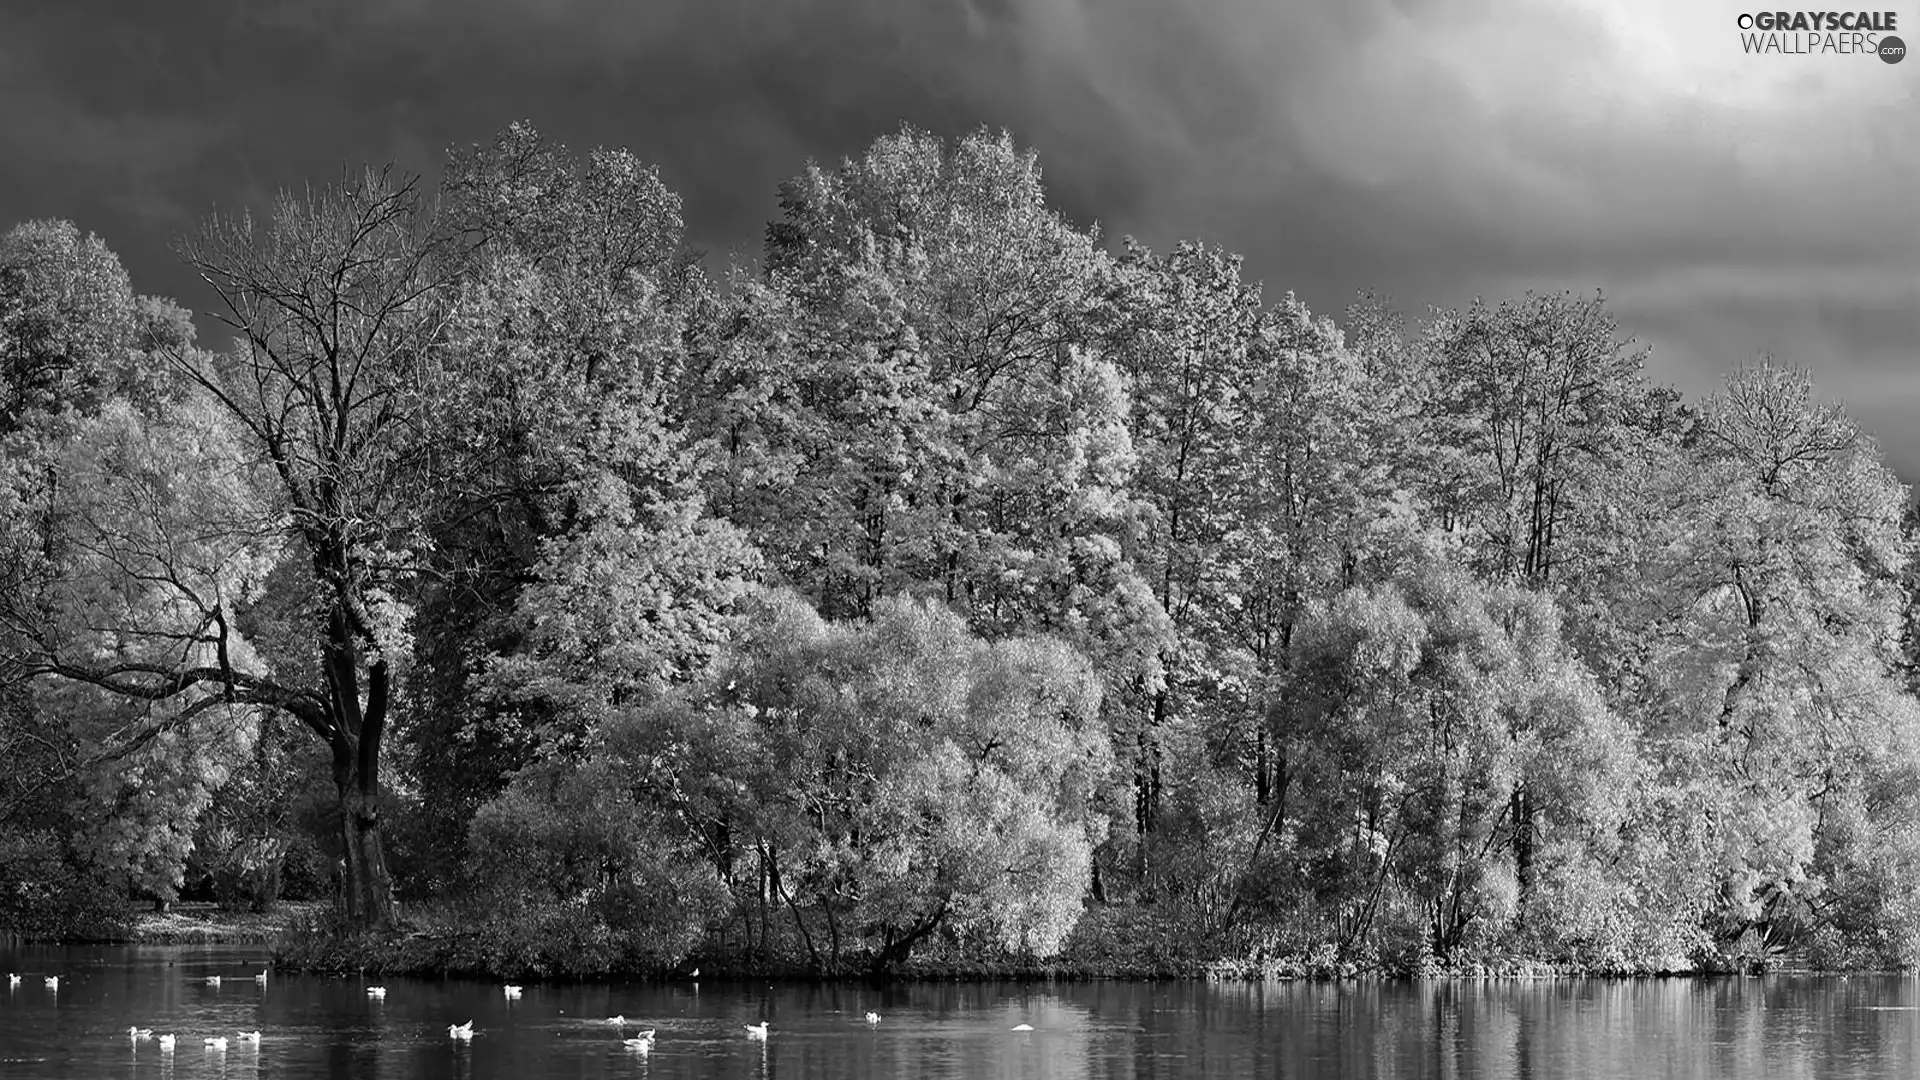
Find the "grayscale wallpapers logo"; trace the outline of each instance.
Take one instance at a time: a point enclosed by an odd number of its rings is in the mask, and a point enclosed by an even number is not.
[[[1895,35],[1898,14],[1890,11],[1870,12],[1805,12],[1765,11],[1739,14],[1736,19],[1743,51],[1750,54],[1811,55],[1825,54],[1877,56],[1885,64],[1896,64],[1906,57],[1904,41]]]

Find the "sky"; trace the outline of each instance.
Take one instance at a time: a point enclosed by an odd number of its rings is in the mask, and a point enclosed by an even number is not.
[[[833,164],[904,123],[952,136],[986,125],[1037,151],[1052,197],[1074,221],[1160,248],[1191,238],[1237,250],[1273,298],[1290,289],[1315,310],[1337,315],[1360,289],[1380,290],[1410,312],[1542,290],[1603,291],[1624,330],[1652,347],[1651,376],[1697,397],[1764,353],[1813,371],[1823,394],[1846,402],[1909,482],[1919,480],[1920,314],[1920,59],[1889,65],[1873,54],[1747,55],[1736,21],[1754,7],[1732,0],[175,0],[0,0],[0,227],[28,218],[64,217],[102,236],[126,263],[137,288],[204,309],[209,300],[167,247],[208,211],[263,204],[278,188],[338,177],[343,166],[394,161],[433,180],[449,146],[482,142],[516,119],[578,148],[625,146],[652,163],[684,198],[691,237],[717,260],[755,254],[780,182],[811,159]],[[1890,8],[1903,38],[1920,44],[1920,7]]]

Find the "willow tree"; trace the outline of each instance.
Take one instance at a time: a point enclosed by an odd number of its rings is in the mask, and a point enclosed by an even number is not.
[[[292,719],[328,747],[338,799],[348,919],[359,928],[385,928],[394,918],[391,880],[382,841],[380,763],[398,664],[407,646],[408,598],[431,541],[422,525],[458,471],[448,451],[448,389],[455,381],[440,363],[446,295],[456,267],[452,250],[433,229],[431,208],[411,181],[373,170],[325,188],[280,195],[264,225],[248,215],[212,217],[178,249],[220,300],[215,317],[237,333],[232,348],[220,353],[174,348],[169,357],[192,389],[174,421],[139,425],[154,451],[96,455],[75,512],[61,519],[68,563],[48,570],[73,587],[51,591],[61,610],[40,636],[39,672],[146,704],[138,738],[182,724],[209,710],[255,707]]]

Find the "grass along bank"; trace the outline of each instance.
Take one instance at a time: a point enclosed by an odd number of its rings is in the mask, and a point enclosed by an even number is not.
[[[147,906],[131,916],[126,941],[138,944],[219,944],[270,945],[283,938],[296,926],[311,922],[324,902],[281,902],[267,912],[225,911],[214,903],[175,903],[168,912],[154,912]]]

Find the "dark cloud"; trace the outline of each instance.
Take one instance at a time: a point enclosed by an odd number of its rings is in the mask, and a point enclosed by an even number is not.
[[[931,0],[649,0],[201,0],[113,5],[76,0],[0,17],[0,210],[5,217],[66,216],[108,238],[145,289],[200,300],[164,245],[210,206],[262,201],[274,188],[390,157],[431,175],[447,145],[480,141],[517,117],[575,145],[626,145],[656,163],[685,198],[694,239],[713,250],[752,249],[774,207],[773,186],[810,157],[832,161],[905,121],[946,134],[1002,125],[1040,152],[1051,189],[1070,216],[1159,245],[1198,236],[1245,252],[1252,273],[1334,311],[1359,287],[1380,287],[1412,307],[1539,288],[1605,289],[1626,328],[1654,345],[1660,376],[1696,393],[1763,349],[1815,369],[1824,389],[1849,400],[1910,476],[1920,472],[1920,442],[1897,434],[1920,386],[1914,367],[1920,275],[1920,66],[1860,57],[1742,56],[1730,1],[1482,0]]]

